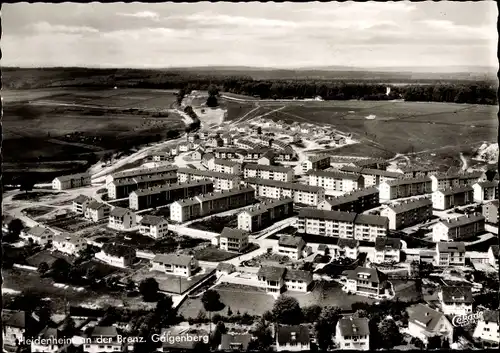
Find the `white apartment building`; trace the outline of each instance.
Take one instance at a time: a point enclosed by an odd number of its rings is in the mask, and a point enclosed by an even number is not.
[[[472,187],[474,191],[474,202],[483,202],[491,200],[498,200],[498,180],[495,181],[487,181],[483,182],[475,183]]]
[[[203,180],[207,179],[212,181],[214,189],[221,190],[228,190],[233,189],[239,186],[241,182],[241,178],[239,176],[232,174],[222,173],[211,171],[204,171],[196,169],[190,168],[179,168],[177,174],[179,182],[183,183],[196,180]]]
[[[359,189],[364,188],[364,177],[358,174],[354,174],[319,170],[310,170],[307,172],[309,183],[309,185],[322,187],[326,189],[342,192],[350,192]]]
[[[381,184],[401,179],[405,176],[400,173],[388,171],[380,169],[355,166],[348,165],[341,168],[340,171],[343,172],[356,175],[360,175],[363,177],[364,187],[371,187],[380,185]]]
[[[85,218],[97,223],[98,222],[102,220],[105,220],[109,218],[111,207],[103,203],[101,203],[95,200],[92,200],[88,205],[85,210]]]
[[[215,158],[211,164],[210,162],[210,170],[221,173],[230,174],[240,174],[242,170],[242,166],[241,163],[225,159],[221,159]]]
[[[485,227],[485,217],[480,214],[475,214],[471,215],[466,215],[454,219],[444,220],[439,222],[433,226],[433,240],[434,242],[455,240],[468,237],[484,231]]]
[[[442,286],[440,291],[438,292],[438,296],[441,306],[442,310],[445,315],[455,316],[460,315],[467,315],[472,313],[473,299],[472,292],[472,288],[470,287],[446,286]]]
[[[461,242],[440,242],[436,244],[436,251],[435,256],[434,265],[439,267],[460,266],[465,266],[465,257],[466,252],[465,247],[465,243]]]
[[[91,178],[90,174],[86,173],[82,173],[78,174],[68,175],[57,177],[52,181],[52,188],[55,190],[63,190],[82,187],[87,186],[91,184]]]
[[[378,264],[389,263],[393,262],[398,263],[400,262],[401,247],[401,243],[400,239],[396,238],[384,237],[378,237],[375,241],[373,262]]]
[[[92,199],[84,195],[80,195],[74,199],[72,203],[72,211],[78,214],[83,215],[85,214],[85,209]]]
[[[422,199],[405,201],[399,204],[391,205],[387,205],[381,210],[380,215],[389,218],[389,229],[395,230],[412,226],[429,220],[432,216],[432,200],[423,197]]]
[[[387,201],[395,199],[416,196],[431,193],[431,179],[427,177],[423,178],[405,179],[399,179],[391,181],[386,182],[382,182],[379,187],[380,194],[379,195],[381,201]]]
[[[305,173],[312,169],[313,170],[318,170],[326,169],[330,167],[330,156],[328,155],[321,155],[317,156],[314,156],[310,157],[305,161],[303,161],[301,166],[302,168],[303,173]]]
[[[243,170],[244,174],[244,178],[259,178],[263,179],[274,180],[284,182],[292,182],[294,178],[294,172],[292,168],[259,164],[248,163],[244,166]]]
[[[73,234],[65,233],[60,233],[62,234],[55,235],[52,242],[52,247],[56,250],[66,254],[77,256],[80,251],[86,248],[87,244],[85,238]]]
[[[353,318],[352,316],[348,318],[342,318],[337,322],[335,340],[340,350],[356,350],[358,351],[369,350],[370,346],[369,345],[370,332],[367,318]]]
[[[446,174],[440,173],[431,175],[430,177],[432,184],[432,191],[434,192],[438,190],[441,190],[466,186],[471,186],[477,182],[482,176],[482,172],[474,172],[470,173],[460,173]]]
[[[473,202],[473,188],[467,185],[466,186],[444,189],[437,190],[432,193],[432,198],[433,208],[437,210],[446,210],[454,207],[467,205]]]
[[[109,215],[108,227],[117,230],[126,230],[132,228],[136,226],[136,218],[135,214],[131,211],[127,209],[119,207],[114,207],[116,208],[112,209]]]
[[[276,199],[268,200],[257,205],[238,214],[238,229],[244,230],[248,232],[254,232],[270,226],[275,222],[293,215],[293,200],[290,198],[285,198],[281,199]]]
[[[191,277],[199,268],[199,264],[197,260],[192,256],[185,255],[179,254],[157,254],[151,261],[151,271],[158,271],[166,274],[170,274],[183,277]]]
[[[256,193],[256,197],[263,197],[277,199],[289,197],[293,199],[295,203],[316,206],[325,198],[325,192],[323,188],[305,185],[297,183],[287,183],[274,180],[266,180],[254,178],[249,178],[245,180],[246,184],[254,188]]]
[[[154,216],[150,215],[146,215],[140,220],[139,225],[139,233],[145,236],[150,237],[154,239],[160,239],[168,235],[168,221],[162,217]]]

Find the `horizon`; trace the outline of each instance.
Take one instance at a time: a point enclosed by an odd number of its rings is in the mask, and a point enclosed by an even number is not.
[[[431,68],[437,72],[454,67],[481,67],[498,68],[496,50],[498,38],[496,27],[497,7],[494,1],[474,2],[423,2],[415,3],[403,1],[387,3],[220,3],[161,4],[119,3],[5,4],[2,9],[3,31],[3,67],[34,68],[65,67],[156,69],[231,67],[243,67],[274,70],[302,70],[333,67],[360,69],[369,71],[399,68]]]

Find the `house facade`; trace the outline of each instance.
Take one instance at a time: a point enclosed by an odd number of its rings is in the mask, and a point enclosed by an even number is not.
[[[108,227],[117,230],[127,230],[136,226],[136,216],[133,212],[128,209],[123,208],[119,207],[116,207],[110,211],[108,223]]]
[[[433,226],[432,230],[433,242],[460,240],[458,239],[469,237],[484,231],[485,229],[485,217],[480,214],[470,214],[453,219],[445,220],[439,222]]]
[[[387,297],[387,292],[386,288],[388,284],[386,275],[378,270],[373,268],[358,267],[353,270],[346,270],[342,274],[346,281],[343,290],[348,293],[355,293],[353,294],[379,299]]]
[[[313,206],[317,206],[325,197],[325,191],[323,188],[305,185],[297,183],[287,183],[274,180],[266,180],[254,178],[249,178],[244,180],[246,184],[254,188],[256,197],[263,197],[277,199],[289,197],[293,199],[294,203],[298,203]]]
[[[454,328],[451,322],[446,317],[444,313],[435,310],[426,305],[418,304],[407,309],[409,317],[408,324],[408,333],[413,337],[418,338],[426,344],[430,337],[439,336],[443,341],[446,340],[451,344],[453,341],[453,336]]]
[[[465,266],[465,255],[466,251],[465,247],[465,243],[461,242],[440,242],[436,244],[436,250],[435,254],[434,265],[439,267],[460,266]]]
[[[355,350],[360,351],[365,350],[369,350],[370,346],[369,342],[370,334],[368,322],[368,318],[353,318],[352,316],[347,318],[341,318],[337,323],[335,331],[335,340],[340,350]]]
[[[401,243],[399,238],[381,237],[377,237],[375,242],[374,251],[374,257],[373,262],[381,264],[384,263],[400,263]]]
[[[394,180],[392,181],[382,182],[379,187],[380,194],[379,195],[381,200],[387,201],[396,199],[409,197],[427,194],[431,193],[431,189],[432,183],[430,178],[426,177],[425,178],[403,179]]]
[[[79,252],[87,247],[86,239],[77,235],[66,233],[60,233],[62,234],[55,235],[52,244],[54,249],[63,253],[71,255],[78,255]]]
[[[85,210],[85,218],[97,223],[97,222],[108,219],[111,211],[111,207],[103,203],[101,203],[95,200],[92,200],[88,205]]]
[[[86,173],[79,173],[81,174],[76,174],[57,177],[52,181],[52,188],[55,190],[63,190],[82,187],[87,186],[91,184],[91,179],[90,174]]]
[[[304,325],[288,326],[281,326],[281,325],[276,328],[276,351],[291,351],[289,352],[298,351],[310,351],[310,335],[308,327]]]
[[[160,239],[168,235],[168,221],[162,217],[154,216],[150,215],[146,215],[140,220],[139,225],[139,233],[145,236],[150,237],[154,239]]]
[[[482,341],[495,343],[498,344],[500,343],[499,318],[499,310],[486,310],[483,314],[479,320],[473,334],[473,338],[478,339]]]
[[[498,180],[494,181],[488,181],[475,183],[472,187],[474,191],[474,202],[483,202],[493,200],[498,200]]]
[[[467,205],[473,202],[473,188],[467,185],[459,187],[443,189],[437,190],[432,193],[432,198],[433,208],[439,210],[446,210],[454,207]]]
[[[163,273],[170,274],[183,277],[191,277],[199,268],[199,264],[197,260],[192,256],[185,255],[179,254],[157,254],[151,261],[151,271],[158,271]]]
[[[249,239],[248,234],[244,231],[227,227],[225,227],[221,233],[219,239],[219,245],[220,249],[226,251],[231,252],[235,252],[239,253],[243,251],[248,247],[249,243]]]
[[[84,195],[80,195],[72,201],[72,211],[78,214],[83,215],[85,214],[85,210],[87,206],[90,202],[91,200],[92,199]]]
[[[238,229],[240,229],[249,232],[255,232],[270,226],[275,222],[293,215],[293,200],[290,198],[279,199],[269,200],[261,203],[249,209],[245,210],[238,214]]]
[[[298,260],[302,258],[304,249],[306,245],[305,241],[301,237],[297,236],[287,235],[281,235],[278,242],[278,254],[288,257],[293,260]]]
[[[488,202],[482,205],[482,213],[485,218],[485,222],[498,225],[499,215],[499,203],[497,199],[496,201],[494,201]]]
[[[428,220],[432,217],[432,200],[425,198],[421,198],[423,199],[406,201],[398,204],[385,206],[380,213],[380,215],[389,218],[389,229],[394,230],[409,227]]]
[[[481,178],[482,174],[481,172],[473,172],[471,173],[451,173],[445,174],[441,173],[430,175],[430,177],[432,184],[432,191],[434,192],[438,190],[441,190],[466,186],[471,186],[477,182]]]
[[[101,251],[95,254],[95,258],[103,262],[115,267],[124,268],[130,267],[133,263],[135,259],[136,255],[135,250],[130,247],[118,244],[112,243],[107,243],[102,246]]]
[[[309,171],[310,170],[321,170],[326,169],[330,167],[330,156],[328,155],[321,155],[317,156],[314,156],[310,157],[305,161],[303,161],[301,165],[302,169],[302,172],[305,173]]]
[[[470,287],[446,286],[442,286],[440,291],[438,292],[438,296],[441,306],[442,310],[445,315],[456,316],[467,315],[472,313],[473,303],[472,288]]]
[[[292,168],[277,166],[275,166],[249,163],[245,165],[243,170],[244,174],[244,178],[259,178],[263,179],[274,180],[284,182],[292,182],[294,178],[294,172]]]
[[[337,172],[326,171],[320,170],[311,170],[307,172],[309,185],[322,187],[326,189],[342,192],[350,192],[359,189],[364,188],[364,177],[358,174],[353,174]]]
[[[204,171],[196,169],[190,168],[180,168],[177,173],[179,182],[183,183],[191,181],[202,180],[209,180],[213,182],[213,188],[219,190],[228,190],[233,189],[239,186],[241,182],[241,178],[239,176],[232,174],[222,173],[211,171]]]
[[[54,237],[55,233],[51,230],[47,228],[40,226],[36,226],[31,228],[22,230],[20,234],[20,238],[29,241],[31,238],[33,242],[37,244],[44,245],[52,241]]]

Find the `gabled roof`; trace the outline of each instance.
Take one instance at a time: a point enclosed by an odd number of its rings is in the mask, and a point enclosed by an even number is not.
[[[333,171],[313,170],[309,170],[306,174],[310,176],[327,177],[327,178],[338,179],[345,180],[343,179],[358,181],[361,177],[361,175],[357,174],[348,173],[344,173],[337,171]]]
[[[493,245],[491,246],[490,247],[490,248],[492,252],[494,257],[497,258],[499,257],[500,253],[499,245]]]
[[[357,215],[354,221],[355,224],[360,224],[371,225],[387,227],[389,223],[389,219],[386,217],[376,215],[358,214]]]
[[[90,202],[87,208],[94,210],[97,210],[103,207],[110,207],[106,205],[106,204],[98,202],[99,201],[93,200],[94,201]]]
[[[28,312],[22,311],[17,311],[4,321],[4,326],[6,326],[25,329],[38,323],[37,322]]]
[[[56,177],[55,180],[64,181],[79,179],[84,178],[88,178],[91,176],[87,173],[79,173],[77,174],[68,175],[60,176]]]
[[[343,336],[366,336],[370,335],[369,327],[367,318],[355,318],[349,317],[351,318],[341,318],[338,322],[340,333]]]
[[[337,246],[340,248],[347,248],[354,249],[358,247],[359,243],[356,239],[340,238],[338,238]]]
[[[279,281],[279,280],[283,278],[284,274],[285,274],[286,268],[282,267],[270,266],[261,266],[258,271],[257,275],[259,276],[257,277],[263,277],[269,280]]]
[[[132,170],[128,170],[120,172],[117,172],[111,175],[113,179],[128,178],[136,177],[144,175],[148,175],[169,172],[177,170],[177,166],[167,165],[169,166],[162,166],[151,168],[140,168]]]
[[[464,180],[469,179],[478,179],[482,176],[482,172],[472,172],[468,173],[441,173],[432,175],[431,178],[438,180],[451,180],[456,179],[460,180],[460,179]]]
[[[463,216],[447,221],[444,220],[438,223],[445,225],[448,228],[453,228],[458,227],[477,222],[484,221],[485,217],[484,216],[480,214],[475,214],[477,215],[469,215]]]
[[[249,209],[243,211],[240,213],[246,213],[252,216],[264,213],[268,211],[269,210],[282,205],[293,203],[293,199],[289,198],[283,198],[279,199],[270,199],[260,203],[253,207]]]
[[[235,180],[240,178],[237,175],[233,174],[223,173],[212,171],[204,171],[192,168],[179,168],[178,173],[181,174],[186,174],[200,176],[208,178],[214,178],[230,180]]]
[[[308,159],[308,161],[313,162],[313,163],[318,161],[326,159],[330,159],[331,156],[329,155],[317,155],[315,156],[310,156]]]
[[[91,337],[115,337],[118,335],[118,331],[116,327],[112,326],[95,326],[92,330],[89,335]]]
[[[35,227],[29,229],[27,233],[29,235],[36,236],[34,237],[39,237],[43,235],[44,234],[55,234],[50,229],[39,226],[35,226]]]
[[[214,164],[219,165],[221,165],[230,167],[234,167],[241,164],[237,162],[225,159],[214,158]]]
[[[299,236],[297,236],[287,235],[284,234],[280,236],[278,243],[279,246],[295,247],[299,247],[299,246],[303,247],[305,245],[305,241]]]
[[[310,335],[308,327],[304,325],[298,325],[294,326],[278,326],[276,336],[279,345],[283,345],[301,343],[299,344],[306,345],[310,343]]]
[[[292,190],[309,192],[314,193],[318,193],[324,189],[320,187],[315,186],[311,186],[298,183],[281,182],[281,181],[263,179],[255,178],[248,178],[244,181],[250,184],[269,186]]]
[[[392,186],[406,185],[410,184],[425,183],[430,183],[431,181],[432,180],[428,177],[424,177],[420,178],[399,179],[386,182],[387,185]]]
[[[472,186],[466,185],[468,186],[464,186],[453,188],[449,188],[435,191],[435,193],[440,193],[446,196],[448,195],[452,195],[460,193],[468,192],[472,192],[473,190]]]
[[[464,252],[466,251],[464,242],[438,242],[437,245],[438,251],[442,253],[447,252]]]
[[[116,207],[112,209],[110,213],[110,216],[115,217],[121,218],[125,216],[128,212],[132,212],[126,208]]]
[[[194,180],[182,183],[169,184],[143,189],[137,190],[132,192],[131,195],[134,194],[138,196],[144,196],[151,195],[160,194],[164,192],[182,189],[190,186],[209,185],[214,183],[210,180],[206,179],[199,180]]]
[[[155,262],[160,262],[166,264],[185,266],[189,266],[192,260],[193,260],[193,256],[186,255],[180,254],[175,254],[171,253],[173,254],[158,254],[150,261]]]
[[[38,337],[42,339],[52,340],[56,339],[55,340],[59,339],[64,338],[62,331],[58,330],[57,328],[47,327],[46,326],[38,335]]]
[[[245,163],[244,169],[256,170],[260,170],[278,172],[287,173],[294,170],[292,168],[280,166],[274,166],[258,164],[251,163],[247,163],[246,165]]]
[[[448,286],[443,286],[441,289],[444,303],[450,302],[457,303],[466,303],[470,304],[473,303],[472,288],[470,287]]]
[[[248,346],[252,339],[252,335],[248,334],[222,334],[221,341],[221,350],[234,350],[247,351]]]
[[[359,275],[361,274],[365,274],[369,276],[368,279],[372,282],[380,283],[386,280],[387,276],[383,273],[378,270],[378,269],[362,267],[358,266],[356,269],[352,270],[347,270],[343,272],[343,276],[344,275],[349,279],[356,279],[354,280],[360,279]]]
[[[238,195],[249,193],[255,193],[255,190],[251,187],[246,187],[238,185],[238,186],[232,189],[226,190],[222,190],[218,192],[213,192],[196,196],[197,199],[201,202],[206,202],[208,201],[221,199],[233,196]]]
[[[239,240],[248,238],[248,234],[245,232],[239,229],[230,228],[228,227],[224,227],[224,228],[220,235],[221,238],[226,238],[237,239]]]
[[[311,218],[331,220],[344,222],[353,223],[356,217],[355,213],[346,212],[334,211],[319,210],[314,208],[303,208],[299,210],[298,218]]]
[[[231,273],[236,271],[236,266],[230,263],[222,262],[220,262],[217,266],[216,270],[218,271],[222,271],[226,272]]]
[[[394,172],[377,169],[368,168],[360,167],[345,166],[340,169],[340,170],[345,172],[354,173],[365,175],[371,175],[382,176],[384,177],[397,179],[403,177],[403,174],[401,173]]]
[[[116,257],[135,256],[135,251],[136,250],[131,247],[119,244],[107,243],[105,243],[102,247],[101,249],[105,254]]]
[[[393,205],[389,205],[388,208],[396,213],[403,213],[419,208],[432,206],[432,202],[430,199],[426,198],[420,198],[422,199],[415,200],[411,200],[397,204]]]
[[[150,215],[146,215],[141,219],[140,224],[147,225],[152,225],[154,226],[168,221],[162,217]]]
[[[499,183],[498,179],[493,181],[491,181],[479,182],[475,184],[478,185],[482,188],[487,188],[498,187]]]
[[[375,241],[375,248],[377,251],[390,250],[400,250],[401,248],[401,243],[400,239],[396,238],[384,237],[377,237]]]
[[[207,153],[203,155],[202,160],[209,161],[207,160],[215,159],[215,158],[214,154],[210,153]]]
[[[80,195],[76,197],[73,201],[73,202],[78,203],[83,203],[90,200],[91,199],[87,196],[83,195],[80,194]]]
[[[284,278],[286,280],[296,280],[303,281],[307,283],[308,283],[312,282],[313,278],[313,276],[311,272],[307,271],[292,269],[286,269],[285,275]]]
[[[497,323],[498,326],[499,320],[499,310],[486,310],[483,314],[483,321],[486,322],[490,322]]]
[[[417,304],[417,305],[410,307],[407,309],[409,316],[409,321],[419,326],[424,328],[429,331],[434,331],[434,330],[441,319],[446,319],[443,313],[437,311],[425,305],[421,304]]]

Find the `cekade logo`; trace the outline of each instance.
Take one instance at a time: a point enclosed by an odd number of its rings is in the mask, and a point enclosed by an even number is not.
[[[461,327],[466,326],[472,323],[476,323],[478,321],[483,318],[483,312],[473,313],[475,314],[462,315],[454,316],[452,320],[452,322],[453,326],[457,327]]]

